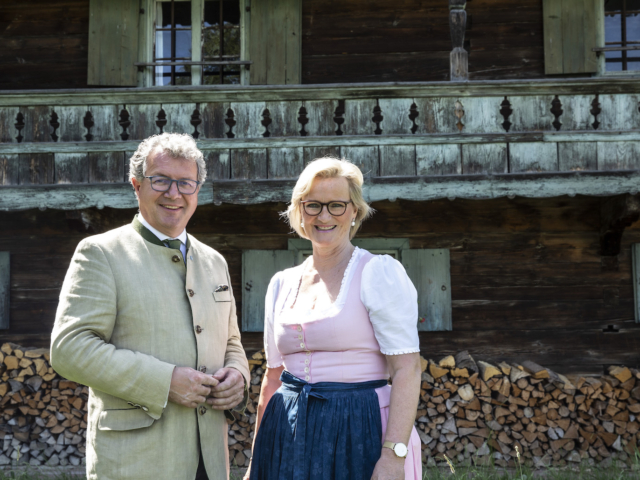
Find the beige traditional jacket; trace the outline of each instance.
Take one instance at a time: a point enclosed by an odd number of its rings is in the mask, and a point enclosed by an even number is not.
[[[175,366],[184,366],[212,373],[222,367],[233,367],[240,371],[249,385],[250,378],[248,364],[240,339],[233,296],[226,262],[218,252],[189,236],[186,265],[179,250],[167,248],[135,218],[132,224],[83,240],[77,247],[63,285],[52,336],[51,361],[54,368],[62,376],[90,387],[87,436],[87,475],[89,479],[112,480],[194,480],[201,448],[209,480],[228,479],[227,424],[223,413],[203,404],[194,410],[167,401],[172,373]]]

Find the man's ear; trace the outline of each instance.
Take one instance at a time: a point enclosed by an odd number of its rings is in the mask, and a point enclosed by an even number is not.
[[[139,191],[141,187],[141,183],[139,183],[135,177],[132,177],[130,180],[137,198],[139,198]]]

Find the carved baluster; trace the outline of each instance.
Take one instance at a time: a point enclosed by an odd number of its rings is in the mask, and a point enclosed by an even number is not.
[[[17,135],[16,139],[18,143],[21,143],[24,138],[22,135],[22,129],[25,127],[24,116],[20,111],[17,115],[16,120],[15,127],[18,131],[18,135]]]
[[[418,129],[418,124],[417,126],[416,120],[419,116],[419,112],[417,106],[415,102],[414,101],[410,107],[409,119],[412,121],[411,134],[415,134]]]
[[[456,124],[456,126],[461,133],[465,125],[462,121],[462,118],[465,114],[464,106],[463,105],[460,101],[456,101],[455,105],[454,106],[454,113],[458,120]]]
[[[345,100],[339,100],[338,105],[335,110],[333,119],[337,126],[337,130],[335,131],[336,135],[342,135],[343,133],[341,127],[344,122],[345,108]]]
[[[449,0],[449,6],[450,10],[449,21],[453,49],[450,55],[450,77],[451,81],[468,81],[469,77],[468,70],[468,54],[464,47],[464,41],[467,19],[467,15],[465,10],[466,4],[466,0]]]
[[[235,116],[234,111],[230,108],[227,109],[225,123],[229,126],[229,130],[226,134],[227,138],[233,138],[236,136],[233,132],[233,128],[236,124],[237,123],[234,118]]]
[[[83,120],[84,127],[87,129],[87,133],[84,138],[88,141],[92,141],[94,137],[91,133],[91,129],[93,128],[94,124],[93,116],[92,115],[90,111],[87,111]]]
[[[505,96],[503,101],[501,104],[501,108],[500,112],[504,119],[502,125],[506,132],[508,132],[512,124],[509,120],[510,116],[513,112],[511,105],[507,97]]]
[[[301,106],[298,113],[299,114],[298,118],[298,122],[299,122],[301,126],[301,130],[299,132],[301,136],[306,136],[309,134],[308,133],[305,128],[306,124],[308,124],[309,120],[308,117],[308,113],[305,107]]]
[[[261,135],[264,137],[270,137],[269,125],[273,122],[270,116],[270,112],[268,108],[267,109],[266,107],[261,116],[262,116],[261,125],[266,128],[265,129],[264,133]]]
[[[126,141],[129,137],[127,130],[131,124],[129,112],[126,109],[126,104],[121,111],[119,115],[119,124],[122,129],[120,136],[123,141]]]
[[[167,123],[167,117],[166,113],[162,107],[157,116],[156,124],[159,129],[159,133],[162,134],[163,130]]]
[[[552,123],[557,132],[562,128],[562,123],[560,120],[561,115],[563,114],[562,103],[557,94],[552,101],[552,107],[550,111],[554,115],[555,119]]]
[[[196,108],[193,112],[191,116],[190,123],[194,128],[194,132],[190,135],[195,139],[198,139],[200,132],[198,132],[198,127],[202,122],[201,116],[198,108],[199,104],[196,104]]]
[[[52,110],[49,123],[53,130],[51,133],[51,137],[55,143],[57,141],[59,137],[56,133],[57,129],[60,127],[60,123],[58,122],[59,118],[56,112]]]
[[[372,121],[376,124],[376,128],[374,132],[377,136],[382,134],[382,130],[380,126],[380,125],[384,118],[382,114],[382,111],[380,107],[378,101],[377,104],[373,109],[373,114]]]
[[[600,104],[599,100],[599,96],[597,93],[594,99],[591,104],[592,108],[591,108],[590,112],[594,117],[594,121],[592,125],[592,127],[596,130],[597,130],[600,124],[598,117],[601,112]]]

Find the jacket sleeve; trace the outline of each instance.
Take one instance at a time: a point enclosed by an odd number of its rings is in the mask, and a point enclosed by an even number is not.
[[[232,410],[244,413],[249,399],[249,388],[251,384],[251,377],[248,362],[244,348],[241,343],[237,319],[235,298],[232,291],[231,306],[228,322],[228,336],[225,355],[225,362],[224,366],[237,369],[242,375],[245,380],[245,388],[243,401]],[[227,271],[228,284],[231,285],[228,269],[225,262],[225,267]]]
[[[109,343],[117,318],[117,286],[107,257],[99,245],[89,239],[85,239],[79,245],[73,257],[62,287],[51,342],[51,362],[54,369],[62,376],[95,389],[120,398],[143,410],[154,419],[159,419],[167,402],[174,365],[159,360],[153,356],[125,349],[120,349]]]

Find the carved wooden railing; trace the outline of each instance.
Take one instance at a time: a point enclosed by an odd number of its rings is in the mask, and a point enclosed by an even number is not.
[[[367,193],[370,200],[401,198],[425,199],[449,197],[488,198],[499,196],[550,196],[566,194],[609,195],[639,191],[637,171],[640,167],[640,81],[629,79],[548,82],[470,82],[466,84],[400,84],[201,90],[192,88],[168,89],[89,90],[81,92],[0,92],[0,209],[41,208],[78,208],[91,205],[132,206],[136,201],[126,183],[128,159],[141,139],[166,131],[187,133],[196,138],[206,157],[210,183],[201,192],[201,202],[251,203],[287,200],[292,182],[308,160],[324,154],[343,156],[357,163],[369,178]]]

